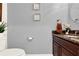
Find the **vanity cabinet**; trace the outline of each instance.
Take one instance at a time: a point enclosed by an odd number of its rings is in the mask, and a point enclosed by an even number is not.
[[[63,38],[55,35],[53,35],[53,55],[56,56],[79,56],[79,45],[70,41],[66,40],[64,40],[68,38],[63,39],[65,38]]]
[[[0,23],[2,20],[2,3],[0,3]]]

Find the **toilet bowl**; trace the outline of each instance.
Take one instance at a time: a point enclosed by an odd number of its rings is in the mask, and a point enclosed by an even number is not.
[[[5,31],[4,33],[0,33],[0,56],[25,56],[26,55],[24,50],[19,48],[13,48],[7,49],[7,35]]]
[[[0,56],[25,56],[26,55],[24,50],[16,48],[12,48],[10,49],[5,49],[1,51],[0,52]]]

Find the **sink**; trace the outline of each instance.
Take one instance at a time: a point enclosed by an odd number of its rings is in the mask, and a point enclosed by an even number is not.
[[[71,35],[64,35],[65,37],[74,38],[79,39],[79,36]]]

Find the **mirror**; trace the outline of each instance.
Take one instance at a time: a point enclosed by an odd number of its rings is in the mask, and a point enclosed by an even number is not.
[[[70,16],[71,20],[75,23],[79,23],[79,3],[72,3],[70,4],[69,5],[69,11],[70,9],[69,13],[70,11]]]

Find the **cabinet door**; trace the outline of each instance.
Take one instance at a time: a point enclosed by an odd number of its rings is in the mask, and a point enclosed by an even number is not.
[[[56,43],[54,41],[53,48],[53,52],[54,56],[57,56],[58,52],[57,54],[58,47]]]
[[[2,19],[2,3],[0,3],[0,22]]]
[[[77,54],[79,57],[79,50],[77,50]]]
[[[62,53],[61,51],[62,55],[63,56],[73,56],[73,54],[66,50],[67,49],[62,48]]]
[[[61,54],[61,50],[62,52],[61,47],[61,46],[55,42],[54,43],[53,48],[53,52],[54,56],[60,56]]]

